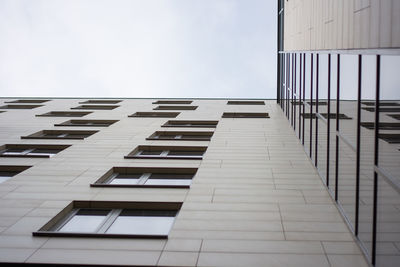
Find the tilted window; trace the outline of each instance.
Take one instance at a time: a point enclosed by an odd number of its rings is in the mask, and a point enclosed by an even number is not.
[[[87,115],[93,112],[89,112],[71,111],[50,111],[52,112],[43,113],[45,114],[35,115],[38,117],[82,117]]]
[[[44,103],[50,101],[50,100],[33,99],[18,99],[20,100],[8,101],[4,103],[22,103],[20,104],[28,103],[26,104],[33,103]]]
[[[82,105],[75,107],[71,108],[71,109],[75,109],[92,110],[112,110],[119,107],[119,105]]]
[[[21,139],[72,139],[81,140],[90,136],[98,132],[99,131],[90,131],[70,130],[43,130],[27,136],[22,136]]]
[[[0,109],[32,109],[44,106],[42,105],[15,105],[11,104],[10,106],[10,104],[8,105],[0,106]]]
[[[196,110],[198,106],[161,106],[161,105],[157,107],[152,110]]]
[[[190,104],[194,101],[186,100],[158,100],[158,101],[151,103],[154,104]]]
[[[167,238],[176,216],[181,207],[182,203],[174,202],[122,202],[100,201],[74,201],[36,232],[32,232],[34,236],[94,237],[121,237],[132,238],[136,237],[141,238]]]
[[[169,120],[161,127],[179,127],[198,128],[216,128],[218,123],[218,121],[197,121],[179,120]]]
[[[181,113],[177,112],[137,112],[133,114],[128,116],[129,117],[147,117],[152,118],[150,117],[163,118],[174,118],[176,117]]]
[[[231,100],[226,103],[229,105],[265,105],[265,102],[263,101],[251,101],[235,100]]]
[[[195,168],[159,168],[129,167],[114,167],[93,184],[90,185],[93,187],[135,187],[170,188],[189,188],[192,182],[192,180],[197,171]]]
[[[79,104],[117,104],[121,102],[123,100],[85,100],[87,101],[79,102]]]
[[[267,113],[250,113],[230,112],[224,112],[222,116],[224,118],[269,118],[269,114]]]
[[[202,159],[203,155],[208,147],[188,146],[139,146],[130,153],[124,158],[141,159],[139,158],[146,159]]]
[[[213,132],[198,132],[176,131],[156,131],[156,132],[151,135],[151,136],[146,139],[149,140],[173,140],[192,141],[208,141],[212,138]]]
[[[29,144],[8,144],[0,147],[0,157],[42,157],[46,158],[51,157],[65,149],[71,145],[51,145]]]
[[[116,122],[118,122],[118,120],[69,120],[59,124],[55,124],[55,126],[74,126],[93,127],[107,127],[115,123]]]
[[[6,165],[0,165],[0,183],[2,183],[8,180],[14,176],[18,174],[31,167],[32,166],[24,166]]]

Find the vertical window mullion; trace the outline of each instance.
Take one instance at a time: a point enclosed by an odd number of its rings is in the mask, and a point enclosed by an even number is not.
[[[338,201],[338,185],[339,173],[338,175],[339,169],[339,126],[340,102],[340,54],[338,54],[337,57],[337,84],[336,107],[336,150],[335,171],[335,200]]]
[[[318,118],[317,114],[319,113],[319,54],[316,54],[316,89],[315,87],[316,93],[316,109],[315,114],[316,112],[315,121],[316,125],[315,134],[315,166],[318,166]]]
[[[330,107],[331,81],[331,54],[328,54],[328,86],[327,91],[328,89],[327,96],[328,94],[327,105],[327,111],[328,115],[327,120],[327,151],[326,170],[326,184],[329,189],[329,182],[330,162]]]
[[[303,116],[302,121],[302,144],[304,147],[305,137],[305,83],[306,65],[306,55],[307,54],[303,53],[303,88],[303,100],[301,105],[302,107],[302,112]]]
[[[122,211],[122,209],[114,209],[112,210],[111,210],[103,222],[98,228],[95,232],[97,233],[104,234],[107,230],[114,222]]]
[[[377,226],[377,212],[378,190],[378,175],[375,169],[378,167],[379,153],[379,138],[378,140],[379,132],[379,119],[380,97],[380,55],[377,55],[376,64],[376,83],[375,110],[375,114],[374,145],[374,187],[373,192],[374,190],[373,197],[373,218],[372,241],[372,263],[374,266],[376,262],[376,258]]]
[[[357,124],[356,143],[357,141],[356,148],[356,173],[355,204],[355,235],[358,236],[359,228],[359,200],[360,178],[360,161],[361,129],[361,107],[362,75],[362,54],[358,55],[358,85],[357,108]]]
[[[312,134],[313,112],[313,60],[313,53],[311,53],[311,57],[310,74],[310,112],[310,134],[310,139],[309,156],[311,160],[312,158]]]
[[[152,173],[144,173],[139,179],[138,183],[137,184],[143,185],[148,180]]]

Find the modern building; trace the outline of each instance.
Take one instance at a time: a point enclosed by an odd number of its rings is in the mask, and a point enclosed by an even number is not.
[[[400,121],[400,92],[399,88],[400,50],[400,1],[395,0],[381,1],[316,1],[290,0],[279,2],[278,29],[278,101],[295,133],[318,172],[330,194],[335,201],[349,228],[370,264],[376,266],[400,266]]]
[[[400,156],[400,98],[399,91],[400,1],[337,1],[279,0],[278,5],[278,64],[277,99],[130,99],[0,98],[0,263],[69,266],[77,265],[98,266],[306,266],[336,267],[357,266],[398,266],[400,261]]]
[[[312,163],[307,156],[276,100],[122,99],[3,99],[1,101],[0,128],[1,202],[0,262],[6,263],[166,266],[368,266],[363,255]]]

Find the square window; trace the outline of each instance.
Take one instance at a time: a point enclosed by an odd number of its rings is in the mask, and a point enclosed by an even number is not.
[[[154,168],[136,167],[114,167],[101,177],[93,184],[90,185],[93,187],[138,187],[173,188],[189,188],[192,182],[192,180],[197,171],[197,168],[160,168],[152,167]]]
[[[147,140],[171,140],[192,141],[210,141],[213,134],[213,132],[186,132],[180,131],[182,132],[172,131],[156,131],[156,132],[146,139]]]
[[[216,128],[218,123],[218,121],[196,121],[178,120],[169,120],[161,127],[176,127],[195,128]]]
[[[50,221],[37,231],[32,234],[36,236],[80,237],[84,237],[138,238],[167,238],[169,232],[173,225],[175,218],[183,203],[173,202],[123,202],[101,201],[73,201]]]
[[[137,112],[133,114],[128,116],[129,117],[136,117],[159,118],[174,118],[176,117],[181,113],[177,112]]]
[[[193,146],[139,146],[130,153],[124,158],[128,159],[202,159],[207,147]]]
[[[89,112],[71,111],[50,111],[52,112],[43,113],[45,114],[35,115],[38,117],[82,117],[87,115],[93,112]]]
[[[29,144],[7,144],[0,147],[0,157],[39,157],[46,158],[51,157],[65,149],[71,145],[51,145]]]

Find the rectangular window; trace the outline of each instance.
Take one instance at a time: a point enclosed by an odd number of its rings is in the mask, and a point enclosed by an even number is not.
[[[218,121],[196,121],[178,120],[169,120],[161,127],[178,127],[197,128],[216,128],[218,123]]]
[[[400,114],[386,114],[389,116],[393,118],[393,119],[400,120]]]
[[[265,102],[263,101],[241,101],[231,100],[226,103],[229,105],[265,105]]]
[[[379,125],[379,129],[384,130],[400,130],[400,123],[384,122],[380,122]],[[375,126],[374,127],[374,122],[361,122],[361,126],[371,130],[373,130]]]
[[[79,104],[117,104],[121,102],[123,100],[87,100],[83,102],[79,102]]]
[[[393,134],[383,133],[379,133],[379,138],[382,139],[387,142],[391,144],[399,144],[400,142],[400,134]]]
[[[11,104],[10,106],[10,104],[8,105],[0,106],[1,109],[32,109],[44,106],[42,105],[15,105]]]
[[[146,117],[167,118],[174,118],[176,117],[181,113],[177,112],[137,112],[133,114],[128,116],[129,117]]]
[[[314,112],[310,117],[310,113],[304,113],[300,115],[305,117],[303,118],[310,119],[311,116],[313,119],[316,118],[316,114]],[[342,119],[347,120],[351,120],[352,118],[347,116],[346,114],[340,113],[339,115],[339,119],[342,120]],[[336,119],[337,117],[336,113],[330,113],[329,118],[332,119]],[[328,118],[328,114],[326,113],[319,113],[320,115],[326,119]]]
[[[379,105],[382,106],[400,106],[400,103],[394,102],[390,102],[380,101]],[[371,106],[374,107],[375,105],[375,101],[362,101],[362,104],[367,106]]]
[[[229,112],[224,112],[222,116],[222,118],[269,118],[269,114],[267,113],[247,113]]]
[[[74,126],[93,127],[107,127],[113,124],[119,120],[69,120],[59,124],[55,124],[54,126]]]
[[[27,136],[22,136],[21,139],[69,139],[82,140],[98,132],[99,131],[90,131],[70,130],[43,130],[38,132],[37,132]]]
[[[36,232],[33,232],[33,236],[48,236],[71,237],[100,237],[123,238],[167,238],[169,232],[173,225],[175,218],[181,207],[182,203],[174,202],[120,202],[98,201],[74,201],[65,208],[51,220]]]
[[[93,112],[89,112],[71,111],[50,111],[52,112],[43,113],[45,114],[35,115],[38,117],[82,117],[87,115]]]
[[[75,109],[92,110],[112,110],[119,107],[119,105],[81,105],[76,107],[70,108],[75,110]]]
[[[196,110],[198,106],[161,106],[161,105],[157,107],[152,110]]]
[[[23,104],[27,103],[25,104],[34,103],[32,104],[39,103],[44,103],[49,101],[51,100],[47,100],[31,99],[18,99],[20,100],[8,101],[4,103],[16,103],[14,104],[19,103]]]
[[[2,183],[8,180],[14,176],[22,172],[31,167],[32,166],[20,166],[4,165],[0,165],[0,183]]]
[[[139,187],[162,188],[189,188],[193,178],[197,171],[195,168],[153,168],[131,167],[114,167],[101,177],[93,184],[90,185],[93,187]]]
[[[158,100],[158,101],[151,103],[154,104],[190,104],[194,101],[182,100]]]
[[[379,110],[379,112],[400,112],[400,107],[380,107]],[[374,112],[375,111],[375,107],[362,107],[362,109],[370,112]]]
[[[71,145],[51,145],[29,144],[7,144],[0,147],[0,157],[36,157],[47,158],[51,157],[65,149]]]
[[[202,159],[203,155],[208,147],[186,146],[139,146],[132,151],[132,152],[128,154],[125,158],[139,159]]]
[[[211,138],[213,134],[213,132],[199,132],[169,131],[156,131],[156,132],[146,139],[147,140],[172,140],[193,141],[210,141]]]

